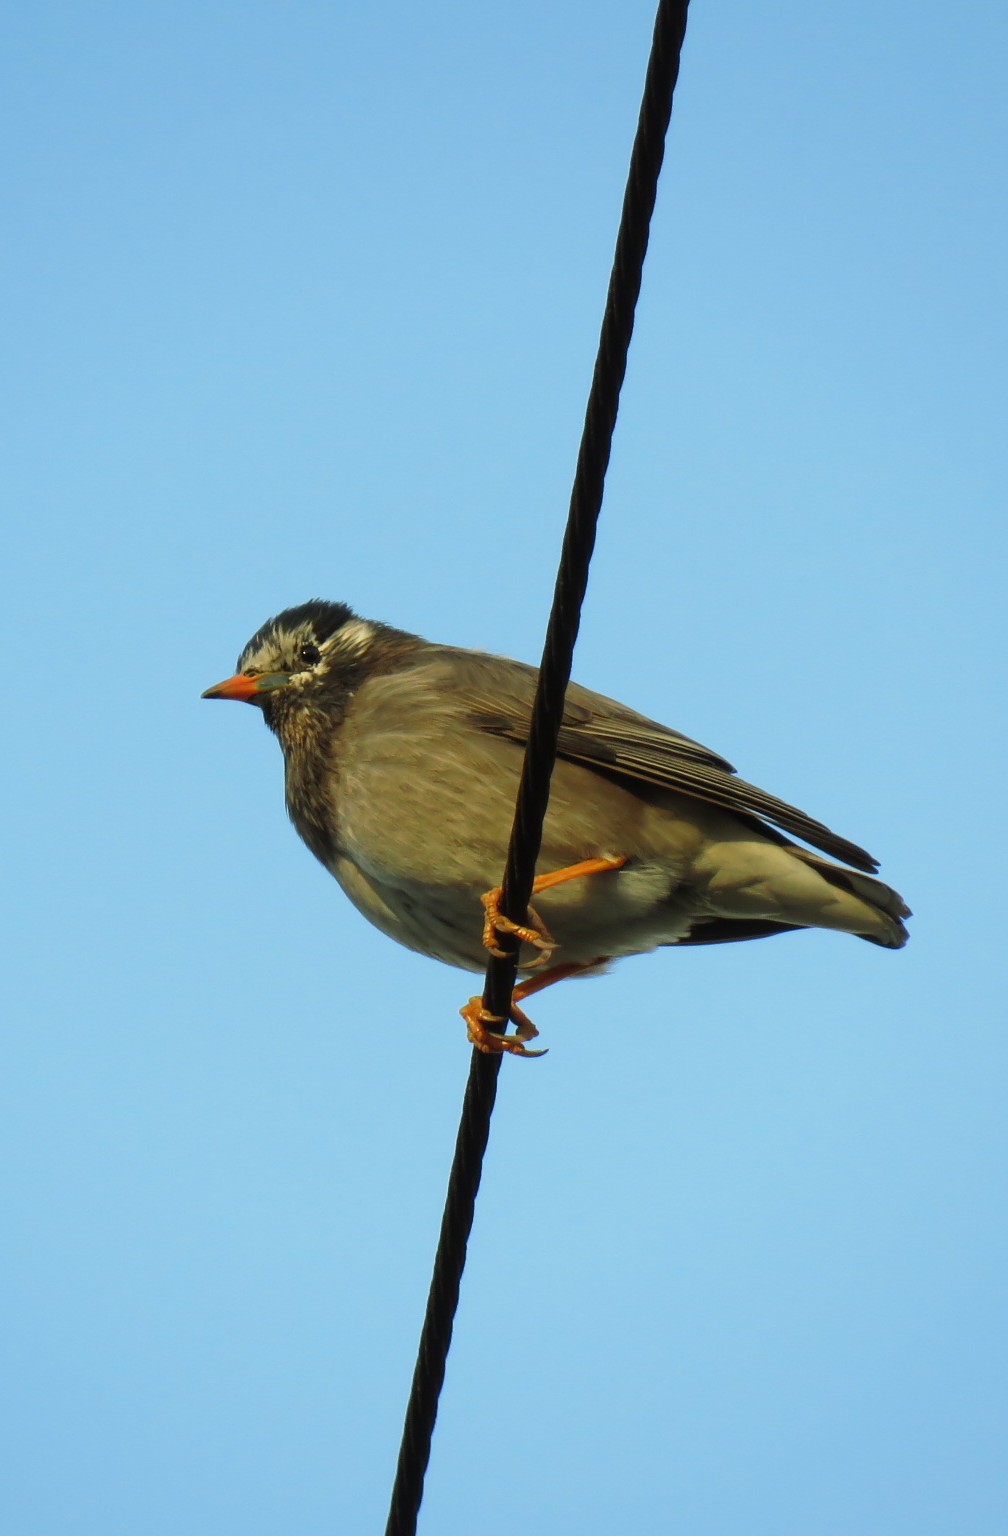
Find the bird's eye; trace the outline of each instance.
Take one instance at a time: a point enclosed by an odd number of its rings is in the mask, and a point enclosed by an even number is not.
[[[310,641],[306,641],[299,646],[298,657],[300,662],[307,667],[311,667],[317,664],[321,658],[321,654],[317,645]]]

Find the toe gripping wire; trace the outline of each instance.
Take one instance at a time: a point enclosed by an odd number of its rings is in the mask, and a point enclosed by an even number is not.
[[[553,602],[543,652],[502,889],[501,912],[515,922],[524,921],[539,851],[567,684],[569,680],[631,336],[686,25],[688,0],[660,0],[626,187],[596,361],[581,440]],[[391,1499],[386,1536],[414,1536],[482,1168],[502,1057],[473,1051]],[[483,997],[489,1012],[507,1019],[517,969],[517,942],[512,935],[499,935],[504,957],[489,961]]]

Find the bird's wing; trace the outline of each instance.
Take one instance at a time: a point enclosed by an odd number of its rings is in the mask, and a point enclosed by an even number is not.
[[[702,745],[607,698],[573,684],[568,689],[557,755],[583,764],[622,781],[670,789],[746,817],[763,819],[831,856],[868,873],[876,872],[878,862],[867,852],[794,807],[738,777],[729,763]],[[475,728],[525,745],[536,676],[534,669],[500,659],[466,653],[469,665],[453,670],[452,686],[463,695],[457,701]]]

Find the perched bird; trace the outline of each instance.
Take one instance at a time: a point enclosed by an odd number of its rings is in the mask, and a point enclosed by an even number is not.
[[[662,946],[753,939],[809,926],[837,930],[894,950],[906,943],[907,906],[895,891],[871,876],[877,865],[868,853],[802,812],[735,776],[728,762],[695,741],[572,683],[567,698],[528,924],[512,926],[496,908],[536,679],[534,668],[497,656],[428,643],[417,636],[357,616],[346,605],[315,600],[268,620],[243,649],[234,675],[202,695],[258,705],[284,753],[287,810],[299,834],[363,914],[382,931],[412,949],[466,970],[481,971],[500,931],[511,928],[521,939],[514,1017],[519,1032],[504,1036],[474,997],[463,1010],[471,1041],[481,1049],[532,1055],[524,1043],[538,1032],[517,1006],[529,994],[567,976],[600,971],[617,958]]]

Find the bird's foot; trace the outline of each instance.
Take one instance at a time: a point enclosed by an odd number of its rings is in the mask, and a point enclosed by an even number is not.
[[[523,969],[540,966],[548,962],[557,947],[557,943],[533,907],[527,907],[527,924],[517,924],[500,913],[501,887],[496,887],[484,894],[481,898],[485,913],[482,942],[485,948],[497,958],[507,958],[496,942],[497,934],[508,933],[515,934],[521,942],[533,946],[541,953],[530,962],[523,962]],[[627,855],[613,857],[588,859],[560,869],[536,876],[532,886],[532,896],[576,879],[619,870],[627,863]]]
[[[466,1022],[468,1039],[475,1048],[487,1054],[509,1053],[529,1057],[538,1057],[547,1053],[543,1050],[527,1050],[525,1042],[537,1037],[539,1031],[518,1004],[527,998],[569,977],[598,970],[607,964],[610,957],[603,955],[589,962],[572,962],[556,966],[522,981],[514,988],[508,1017],[516,1026],[516,1034],[509,1036],[490,1026],[503,1026],[506,1021],[485,1008],[481,997],[475,996],[459,1011]]]
[[[499,905],[503,890],[498,886],[485,893],[481,899],[485,913],[482,940],[484,947],[497,958],[506,958],[505,952],[497,945],[496,938],[499,933],[513,934],[523,943],[533,946],[541,952],[528,964],[534,966],[542,965],[548,961],[556,947],[556,943],[546,926],[533,907],[527,907],[527,924],[517,924],[502,914]]]
[[[538,1036],[538,1031],[530,1019],[513,1003],[510,1010],[510,1021],[516,1025],[516,1034],[507,1035],[490,1026],[502,1026],[507,1022],[500,1016],[492,1014],[484,1005],[481,997],[475,996],[459,1011],[466,1023],[468,1040],[478,1050],[485,1054],[512,1054],[528,1058],[540,1057],[546,1054],[546,1050],[529,1050],[524,1043]]]

